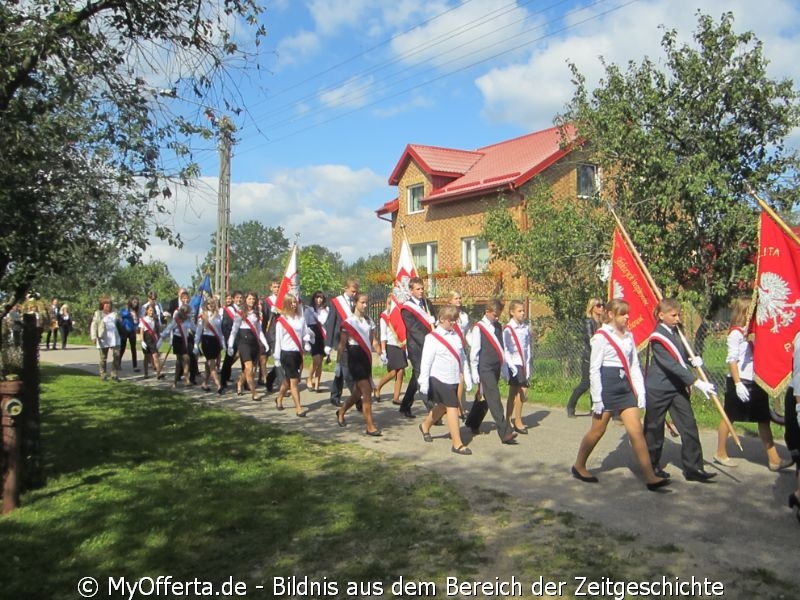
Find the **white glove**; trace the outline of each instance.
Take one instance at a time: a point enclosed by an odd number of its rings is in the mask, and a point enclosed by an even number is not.
[[[388,363],[388,358],[385,352],[383,353],[381,353],[380,358],[381,362],[383,365],[387,365]]]
[[[465,391],[468,393],[472,391],[473,387],[473,385],[471,381],[467,381],[466,383],[465,381]]]
[[[200,349],[198,345],[195,345],[193,348],[193,352],[196,356],[199,355],[200,351]]]
[[[234,350],[233,346],[228,346],[227,350],[227,354],[230,356],[233,356],[234,354]]]
[[[604,406],[602,402],[602,401],[597,402],[593,401],[592,404],[591,410],[593,414],[600,415],[604,412]]]
[[[509,365],[509,370],[511,377],[516,377],[516,376],[518,372],[518,368],[514,365]]]
[[[324,348],[324,352],[325,356],[329,356],[331,354],[332,348],[329,346],[325,346]]]
[[[146,345],[143,341],[141,344],[141,349],[143,353],[146,352]]]
[[[646,406],[646,395],[643,393],[638,395],[637,400],[637,405],[639,409],[644,409]]]
[[[477,370],[472,370],[471,373],[473,382],[479,382],[479,375]]]
[[[419,392],[423,394],[423,395],[427,395],[428,393],[428,389],[429,381],[427,380],[419,379],[418,382]]]
[[[749,402],[750,398],[749,390],[747,388],[741,381],[735,384],[736,394],[740,401],[745,402]]]
[[[309,352],[311,351],[311,347],[310,343],[305,343],[303,347],[304,349],[304,351]]]
[[[702,358],[699,356],[694,356],[689,359],[689,362],[693,368],[698,368],[702,367],[704,363]]]
[[[276,367],[280,367],[281,366],[280,355],[276,355],[278,356],[274,356],[274,364]]]
[[[708,399],[710,394],[716,394],[716,389],[714,384],[710,382],[704,381],[698,379],[693,385],[707,397]]]

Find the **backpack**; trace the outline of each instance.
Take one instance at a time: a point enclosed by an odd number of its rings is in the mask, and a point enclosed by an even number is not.
[[[121,324],[122,331],[129,334],[136,332],[136,326],[134,322],[133,317],[131,313],[128,308],[122,308],[119,312],[119,317]]]

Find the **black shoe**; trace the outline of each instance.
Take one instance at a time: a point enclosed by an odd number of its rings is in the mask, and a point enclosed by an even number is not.
[[[422,428],[422,424],[419,424],[419,429],[422,435],[425,442],[429,443],[433,442],[433,439],[430,433],[431,432],[425,432]]]
[[[707,482],[716,476],[716,473],[710,473],[703,470],[698,470],[696,471],[684,471],[684,476],[687,481]]]
[[[342,406],[342,402],[340,398],[332,398],[331,397],[330,402],[333,406],[340,407]]]
[[[573,465],[571,469],[572,476],[580,481],[587,483],[595,483],[600,482],[598,478],[594,476],[582,476]]]
[[[470,428],[470,430],[474,437],[475,436],[480,435],[480,428],[476,427],[472,427],[474,428]]]
[[[462,445],[458,448],[454,447],[451,447],[451,452],[461,455],[471,455],[472,451],[467,447]]]
[[[504,438],[501,441],[502,444],[511,445],[515,445],[518,443],[516,439],[517,435],[516,433],[512,432],[512,433],[508,435]]]
[[[513,426],[513,431],[518,434],[528,435],[528,427],[520,428]]]
[[[365,434],[368,436],[377,437],[381,437],[382,435],[382,431],[378,429],[374,431],[371,431],[365,430]]]
[[[660,478],[666,479],[670,479],[670,474],[657,465],[653,465],[653,470],[656,476]]]
[[[661,488],[670,484],[671,479],[660,479],[662,480],[652,483],[646,483],[646,486],[649,491],[656,491]]]
[[[399,412],[402,417],[406,418],[411,419],[415,418],[414,414],[412,413],[410,409],[401,409]]]

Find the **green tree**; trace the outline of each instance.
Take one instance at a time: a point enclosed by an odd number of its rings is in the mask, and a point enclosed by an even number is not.
[[[229,235],[230,247],[230,276],[232,288],[259,290],[271,280],[281,278],[284,272],[290,245],[282,227],[267,227],[254,219],[231,226]],[[216,244],[215,235],[211,235],[210,249],[203,264],[203,271],[213,271]]]
[[[321,247],[315,245],[300,249],[298,260],[298,269],[300,277],[301,292],[305,300],[309,299],[311,295],[317,291],[322,291],[328,294],[336,292],[341,288],[342,283],[336,273],[337,263],[331,260],[330,252]]]
[[[263,9],[257,0],[232,0],[223,4],[207,0],[100,0],[96,1],[32,0],[25,2],[5,2],[0,7],[0,213],[0,290],[3,294],[3,315],[14,301],[24,296],[38,277],[84,268],[79,259],[87,253],[139,260],[151,234],[179,245],[180,239],[160,216],[169,211],[169,182],[173,177],[185,181],[198,174],[189,149],[192,138],[214,136],[215,115],[212,109],[182,111],[181,97],[190,96],[202,105],[212,101],[235,113],[236,107],[224,76],[236,58],[245,67],[251,55],[238,46],[231,33],[244,22],[254,28],[254,45],[266,34],[257,19]],[[168,82],[169,89],[157,90],[148,80]]]
[[[352,277],[360,281],[363,287],[366,282],[378,275],[383,275],[390,272],[392,268],[391,259],[391,248],[386,247],[382,252],[357,259],[345,269],[348,277]]]
[[[644,59],[639,66],[630,62],[626,70],[604,61],[605,75],[598,88],[589,91],[584,76],[571,64],[576,89],[571,102],[556,122],[575,125],[579,139],[588,140],[603,174],[603,195],[611,200],[655,279],[666,294],[680,294],[694,303],[706,316],[714,313],[752,280],[758,210],[746,192],[746,181],[763,193],[777,210],[791,209],[798,197],[798,153],[786,147],[786,136],[800,124],[797,93],[791,80],[768,78],[762,45],[752,33],[735,34],[732,13],[723,14],[718,23],[698,12],[698,27],[694,34],[694,46],[678,44],[676,31],[666,31],[662,38],[663,60]]]
[[[612,230],[607,215],[597,208],[596,203],[555,196],[547,182],[537,178],[533,183],[522,208],[527,214],[528,230],[521,229],[503,201],[487,210],[482,237],[491,241],[491,257],[507,260],[516,266],[517,272],[509,274],[515,276],[526,275],[534,284],[530,291],[544,298],[559,320],[575,319],[583,315],[587,298],[592,295],[604,296],[598,268],[609,255],[609,234]]]

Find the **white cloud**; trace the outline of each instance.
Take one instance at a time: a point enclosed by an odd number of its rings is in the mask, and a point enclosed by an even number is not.
[[[770,76],[799,78],[800,66],[794,57],[800,54],[800,39],[794,26],[800,18],[800,8],[786,0],[766,0],[756,3],[745,0],[674,0],[669,2],[657,1],[637,3],[607,14],[602,14],[605,5],[573,11],[565,15],[564,21],[571,29],[534,50],[527,61],[493,69],[474,81],[484,98],[484,114],[492,122],[511,123],[530,130],[549,126],[556,114],[563,111],[574,90],[567,65],[571,61],[586,78],[590,87],[596,85],[603,73],[599,57],[623,67],[631,60],[639,65],[646,55],[657,62],[664,58],[660,43],[664,30],[660,25],[677,30],[680,43],[689,43],[697,25],[697,8],[717,21],[724,11],[734,12],[734,28],[736,32],[752,31],[764,45],[764,54],[771,61]]]
[[[364,28],[364,23],[366,16],[374,6],[374,0],[312,0],[309,4],[309,9],[320,34],[327,36],[336,34],[343,29],[355,27]]]
[[[300,233],[300,246],[318,244],[340,254],[347,263],[363,256],[380,252],[391,244],[390,225],[377,219],[374,209],[385,201],[387,194],[386,178],[368,169],[355,170],[347,166],[330,164],[280,170],[273,174],[269,183],[252,182],[231,184],[231,224],[236,224],[249,220],[257,220],[269,227],[283,227],[285,236],[292,242],[296,233]],[[200,179],[198,188],[189,192],[181,187],[174,194],[173,226],[180,232],[185,245],[180,251],[155,240],[147,256],[165,262],[179,283],[186,284],[208,252],[210,236],[216,231],[218,179],[209,177]]]
[[[319,98],[322,105],[329,108],[359,108],[366,105],[370,100],[371,92],[374,82],[374,77],[364,77],[356,76],[351,78],[338,87],[326,90],[320,93]]]
[[[277,67],[279,70],[295,64],[302,63],[319,52],[321,45],[320,37],[315,33],[304,30],[300,30],[297,34],[281,39],[276,48],[277,60]]]

